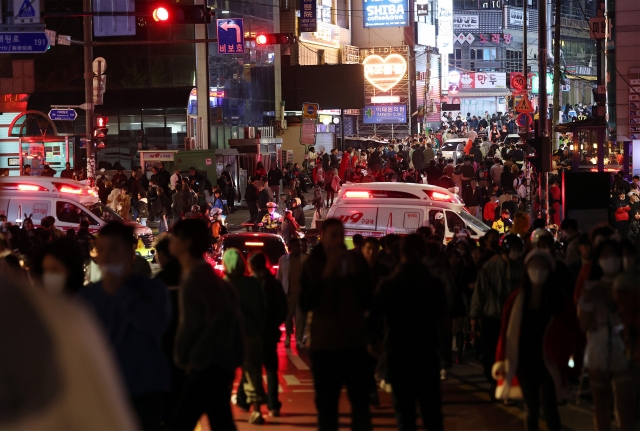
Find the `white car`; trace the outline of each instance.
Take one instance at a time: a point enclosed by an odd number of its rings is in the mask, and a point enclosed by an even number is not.
[[[468,138],[454,138],[446,141],[442,144],[439,152],[443,158],[448,159],[452,159],[454,164],[458,164],[458,160],[462,160],[464,157],[464,149],[468,141]]]

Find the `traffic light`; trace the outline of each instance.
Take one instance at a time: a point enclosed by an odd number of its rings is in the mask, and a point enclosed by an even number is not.
[[[155,22],[169,24],[201,24],[210,23],[213,14],[209,8],[203,5],[189,5],[167,4],[159,4],[152,7],[151,16]]]
[[[539,138],[527,139],[526,144],[525,158],[528,161],[535,167],[538,172],[551,172],[551,160],[552,156],[551,151],[551,147],[552,147],[550,138],[546,137]]]
[[[293,34],[289,33],[275,33],[271,34],[258,34],[255,39],[257,45],[266,45],[287,44],[295,42],[295,38]]]
[[[106,136],[108,132],[108,124],[109,118],[104,116],[96,115],[95,119],[94,140],[95,148],[102,149],[106,147],[107,140]]]

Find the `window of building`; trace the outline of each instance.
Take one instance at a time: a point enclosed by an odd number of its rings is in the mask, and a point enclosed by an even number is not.
[[[449,67],[458,69],[462,68],[462,49],[460,48],[456,48],[453,54],[449,54]]]
[[[506,50],[506,57],[505,66],[506,72],[522,72],[522,66],[523,60],[522,55],[522,51],[516,50]]]
[[[470,48],[470,59],[473,60],[496,61],[496,48]]]
[[[332,24],[332,12],[333,0],[322,0],[317,3],[318,15],[318,19],[322,22]]]
[[[453,0],[453,10],[474,9],[478,9],[478,4],[477,0]]]

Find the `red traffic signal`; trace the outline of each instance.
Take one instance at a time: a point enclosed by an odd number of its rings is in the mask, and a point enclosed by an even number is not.
[[[210,23],[213,14],[209,8],[203,5],[190,5],[168,4],[164,4],[160,5],[157,5],[152,8],[151,15],[154,21],[159,23],[174,24],[201,24]]]
[[[107,127],[107,126],[109,119],[108,117],[100,116],[96,116],[95,119],[96,128],[103,128]]]
[[[287,33],[274,33],[272,34],[261,34],[257,35],[255,40],[257,45],[267,45],[286,44],[291,43],[295,41],[293,34]]]
[[[167,21],[169,17],[169,13],[167,9],[163,7],[159,7],[155,9],[154,8],[152,15],[153,19],[157,22],[162,21]]]

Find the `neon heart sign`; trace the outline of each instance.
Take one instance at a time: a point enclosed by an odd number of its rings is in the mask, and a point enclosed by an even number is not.
[[[372,85],[382,91],[388,91],[394,87],[405,75],[407,68],[406,60],[403,56],[394,53],[389,55],[384,58],[378,55],[371,55],[365,58],[363,62],[365,77]]]

